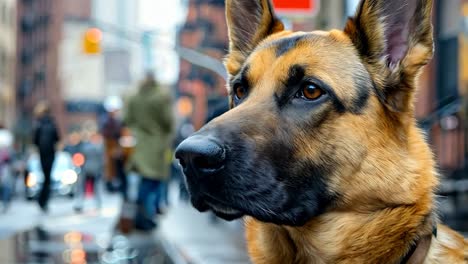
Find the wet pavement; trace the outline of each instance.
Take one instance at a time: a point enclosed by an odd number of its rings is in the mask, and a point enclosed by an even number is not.
[[[95,263],[111,264],[122,263],[153,263],[170,264],[174,263],[169,256],[159,240],[150,234],[144,234],[132,235],[128,237],[122,236],[105,237],[73,231],[65,233],[55,232],[38,227],[33,229],[18,233],[7,239],[0,241],[0,263],[71,263],[82,264],[86,263],[90,264]]]
[[[229,222],[218,220],[208,213],[201,214],[188,204],[184,203],[178,203],[161,221],[160,232],[161,236],[171,243],[176,249],[189,263],[212,264],[243,264],[250,263],[246,250],[246,248],[243,225],[242,221],[237,221]]]
[[[107,195],[105,207],[97,209],[92,201],[87,201],[84,213],[74,213],[72,200],[61,198],[54,199],[51,203],[49,213],[45,214],[39,211],[35,203],[17,200],[12,203],[8,212],[0,216],[1,229],[0,236],[0,263],[10,264],[59,263],[143,263],[174,263],[164,247],[160,239],[152,233],[143,233],[135,232],[128,236],[122,236],[115,232],[113,227],[119,213],[120,201],[117,196]]]
[[[92,200],[86,201],[83,212],[78,214],[73,209],[73,204],[71,200],[64,198],[57,198],[52,201],[48,215],[41,213],[34,202],[29,202],[22,199],[14,200],[7,214],[0,214],[0,263],[10,264],[61,263],[144,263],[206,264],[229,263],[236,264],[249,263],[245,248],[242,225],[240,221],[235,222],[213,221],[213,217],[208,214],[201,214],[185,203],[174,201],[169,211],[159,219],[159,227],[157,231],[151,233],[133,232],[129,235],[124,236],[115,231],[114,227],[120,210],[120,199],[115,195],[106,194],[104,198],[104,207],[96,209]]]

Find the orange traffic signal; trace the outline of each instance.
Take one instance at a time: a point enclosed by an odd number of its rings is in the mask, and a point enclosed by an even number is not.
[[[101,52],[101,48],[102,32],[100,29],[96,28],[91,28],[87,30],[86,29],[83,40],[83,50],[85,54],[97,54]]]

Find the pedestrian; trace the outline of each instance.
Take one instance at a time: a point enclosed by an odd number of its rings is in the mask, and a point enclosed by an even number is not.
[[[67,153],[72,157],[76,154],[82,152],[83,143],[81,134],[79,130],[77,130],[70,132],[67,136],[67,138],[63,148],[63,151]]]
[[[137,202],[137,210],[134,222],[136,228],[142,230],[150,230],[156,228],[156,223],[153,221],[156,211],[160,211],[159,204],[161,200],[161,184],[168,179],[170,173],[171,149],[174,126],[174,120],[172,110],[172,100],[170,94],[159,87],[156,82],[152,74],[148,74],[140,85],[137,94],[133,96],[129,99],[124,119],[125,124],[129,126],[136,139],[136,144],[128,165],[130,170],[134,171],[142,177],[139,186]]]
[[[125,168],[125,164],[127,164],[133,152],[135,144],[135,139],[131,132],[131,131],[128,127],[124,126],[121,131],[121,136],[119,140],[119,146],[121,150],[121,155],[119,155],[119,159],[116,161],[118,162],[116,168],[117,177],[120,181],[119,190],[121,192],[123,200],[126,202],[129,202],[129,188],[131,188],[129,180],[126,174]]]
[[[92,131],[86,138],[82,144],[81,151],[85,158],[85,161],[82,167],[82,174],[79,181],[76,196],[76,202],[74,207],[75,211],[80,212],[82,211],[84,201],[86,192],[89,187],[92,187],[93,195],[96,202],[96,207],[100,209],[102,204],[100,188],[100,184],[102,177],[104,157],[104,153],[101,135],[95,131]]]
[[[12,154],[13,136],[11,132],[7,129],[0,123],[0,200],[3,205],[3,212],[6,212],[11,198],[13,186],[14,181],[12,173]]]
[[[43,212],[47,212],[50,193],[51,175],[52,166],[55,158],[56,145],[59,141],[59,134],[54,120],[51,115],[49,105],[45,102],[39,102],[34,109],[36,120],[33,137],[33,141],[39,152],[41,165],[44,177],[44,180],[38,198],[38,204]]]
[[[119,117],[119,113],[122,107],[122,103],[120,97],[112,96],[105,100],[104,105],[106,112],[101,121],[100,128],[104,143],[105,158],[104,163],[104,175],[107,190],[112,192],[122,188],[116,187],[116,180],[120,180],[121,185],[123,180],[122,178],[121,171],[123,171],[122,164],[122,151],[119,145],[119,141],[123,127],[122,122]]]

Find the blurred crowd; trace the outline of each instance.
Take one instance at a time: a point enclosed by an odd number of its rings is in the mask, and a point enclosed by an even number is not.
[[[24,152],[19,151],[11,132],[0,126],[0,198],[3,212],[7,212],[11,199],[16,195],[23,194],[26,199],[36,202],[43,213],[48,213],[51,198],[58,196],[69,197],[76,214],[84,211],[85,199],[94,198],[96,208],[100,209],[105,202],[103,192],[108,192],[120,195],[122,200],[121,216],[115,227],[125,234],[134,230],[151,231],[157,227],[157,216],[166,213],[169,203],[168,195],[170,182],[174,184],[181,199],[188,200],[188,195],[178,163],[173,156],[174,147],[194,131],[189,111],[184,105],[184,99],[178,101],[178,108],[183,110],[177,122],[174,111],[174,104],[171,93],[159,87],[151,73],[140,82],[137,93],[124,100],[114,96],[103,103],[105,113],[97,118],[97,122],[79,124],[62,136],[51,112],[48,103],[44,101],[37,104],[34,110],[34,128],[31,137],[32,145]],[[221,100],[211,106],[206,118],[206,122],[228,110],[227,100]]]

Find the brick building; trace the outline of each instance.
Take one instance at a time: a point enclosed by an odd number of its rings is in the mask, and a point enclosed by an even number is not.
[[[188,3],[188,9],[186,22],[179,31],[179,44],[184,47],[190,48],[220,60],[225,56],[228,48],[227,28],[225,18],[224,0],[190,0]],[[178,95],[185,95],[190,96],[193,100],[194,105],[193,122],[196,129],[200,128],[204,123],[207,115],[209,102],[225,99],[226,93],[225,81],[222,77],[211,71],[195,65],[181,59],[178,88]]]
[[[17,2],[17,15],[16,70],[16,135],[18,140],[23,143],[27,143],[30,137],[32,121],[32,111],[37,102],[43,100],[47,100],[51,106],[51,110],[57,121],[60,127],[63,127],[63,108],[61,91],[58,79],[58,45],[61,37],[62,15],[63,0],[23,0]]]

